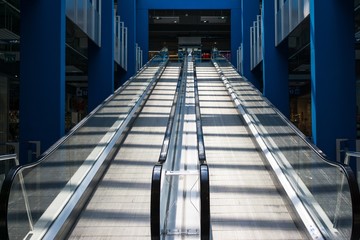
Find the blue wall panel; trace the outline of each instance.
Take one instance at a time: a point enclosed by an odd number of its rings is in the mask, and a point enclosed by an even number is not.
[[[338,138],[347,138],[352,140],[356,138],[356,100],[355,83],[354,22],[354,7],[352,1],[342,1],[334,0],[324,1],[310,0],[310,32],[311,54],[312,110],[312,125],[313,139],[316,145],[326,153],[331,159],[335,160],[335,140]]]
[[[139,45],[143,52],[143,64],[144,64],[148,61],[149,41],[149,25],[148,21],[149,15],[149,11],[145,9],[138,9],[137,12],[137,28],[136,26],[137,34],[136,32],[137,41],[138,45]]]
[[[117,15],[120,15],[120,18],[124,23],[128,30],[128,50],[127,48],[128,54],[127,58],[128,64],[127,71],[122,73],[120,76],[120,83],[123,83],[136,73],[136,69],[135,71],[136,65],[136,30],[137,24],[136,17],[136,0],[118,0],[118,11]]]
[[[31,1],[25,0],[21,0],[21,51],[20,74],[20,163],[27,163],[28,141],[40,141],[42,152],[51,146],[57,140],[64,135],[65,123],[65,14],[65,0],[52,1],[44,0]]]
[[[257,87],[259,88],[259,82],[255,74],[252,73],[250,67],[250,27],[253,26],[253,23],[256,19],[257,15],[259,15],[259,1],[255,1],[243,0],[241,1],[242,5],[241,7],[242,11],[242,15],[241,13],[242,18],[241,22],[242,26],[242,31],[243,53],[243,75],[252,83]],[[235,55],[236,51],[232,53]]]
[[[113,0],[102,1],[102,5],[101,38],[101,47],[99,47],[89,39],[88,50],[89,61],[88,62],[88,99],[89,97],[88,108],[89,112],[93,110],[96,107],[114,91],[114,23],[114,19]]]
[[[275,48],[275,24],[274,1],[263,0],[262,16],[263,30],[262,28],[263,56],[263,94],[288,118],[290,114],[289,99],[288,76],[288,47],[287,40],[284,41],[281,46]]]
[[[236,54],[238,49],[241,44],[242,40],[242,35],[241,16],[241,8],[240,7],[231,9],[231,57],[231,62],[235,67],[237,64],[237,58]]]

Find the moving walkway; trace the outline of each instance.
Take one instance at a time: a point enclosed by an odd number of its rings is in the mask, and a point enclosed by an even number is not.
[[[52,239],[56,238],[81,239],[132,239],[235,239],[328,239],[358,239],[360,235],[359,220],[359,189],[352,171],[348,166],[327,161],[312,144],[247,81],[237,74],[229,62],[220,57],[209,62],[195,63],[188,57],[181,63],[168,62],[165,56],[153,59],[68,134],[45,153],[38,162],[12,169],[6,176],[0,195],[0,234],[3,239]]]

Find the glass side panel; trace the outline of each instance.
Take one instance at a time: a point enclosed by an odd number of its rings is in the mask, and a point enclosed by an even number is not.
[[[278,5],[279,10],[275,12],[276,26],[276,43],[277,45],[283,41],[289,34],[293,30],[309,15],[309,0],[286,0],[282,6],[282,4]]]
[[[308,0],[301,0],[303,1],[302,10],[302,16],[301,14],[302,19],[305,19],[310,13],[310,1]]]
[[[276,34],[275,32],[276,43],[275,43],[276,45],[280,43],[282,39],[282,35],[281,32],[282,34],[281,21],[281,12],[277,12],[275,17],[276,23],[275,22],[276,26],[275,25],[276,29]]]
[[[86,5],[86,0],[79,0],[75,2],[77,2],[76,11],[76,23],[80,28],[86,32]]]
[[[352,223],[352,207],[348,183],[343,173],[339,169],[328,164],[301,138],[261,95],[248,82],[241,78],[227,61],[221,60],[217,61],[225,75],[231,83],[243,106],[252,119],[257,129],[268,148],[302,201],[323,232],[326,237],[330,239],[350,239]]]
[[[34,168],[24,169],[17,177],[13,183],[9,200],[8,217],[8,226],[10,233],[10,239],[23,239],[26,234],[29,234],[30,227],[28,229],[23,226],[30,226],[30,223],[34,226],[34,231],[30,233],[37,239],[44,234],[55,219],[67,203],[90,170],[96,162],[119,128],[124,124],[124,120],[139,100],[154,76],[162,62],[157,57],[137,76],[131,80],[127,86],[121,91],[118,91],[111,100],[107,102],[100,108],[79,128],[75,131],[58,147],[48,155],[43,158],[41,163]]]
[[[9,202],[9,208],[8,217],[8,223],[9,239],[24,239],[27,235],[32,229],[30,225],[29,218],[27,214],[26,203],[25,205],[25,200],[22,189],[23,184],[20,184],[19,174],[14,180],[12,189],[9,198],[13,200]],[[33,214],[36,215],[36,213]]]
[[[75,4],[76,2],[72,0],[66,0],[66,16],[72,20],[74,23],[75,21]]]
[[[100,46],[101,46],[100,34],[101,30],[101,25],[100,27],[101,22],[99,8],[99,1],[83,0],[79,0],[75,1],[71,0],[66,0],[66,16],[88,35],[88,37]]]
[[[289,27],[290,23],[289,18],[290,20],[289,11],[289,6],[290,8],[289,0],[285,2],[282,11],[282,22],[283,34],[283,38],[289,34],[290,33],[290,29]]]
[[[291,0],[290,3],[290,31],[292,31],[299,23],[299,0]]]
[[[90,3],[88,3],[87,8],[87,25],[86,27],[88,36],[92,39],[94,39],[95,35],[94,37],[95,30],[94,32],[95,26],[95,11],[94,6]]]

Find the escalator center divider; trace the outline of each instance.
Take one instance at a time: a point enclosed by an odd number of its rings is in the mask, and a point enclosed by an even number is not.
[[[160,210],[161,188],[161,175],[163,164],[165,163],[168,156],[170,143],[177,110],[179,112],[181,111],[177,108],[181,108],[181,103],[178,107],[178,103],[180,103],[181,98],[181,94],[183,87],[183,77],[185,73],[184,70],[186,67],[186,61],[184,61],[181,66],[180,72],[177,84],[169,117],[167,125],[159,158],[158,163],[156,163],[153,169],[152,175],[151,194],[151,205],[150,209],[151,227],[151,235],[153,240],[160,239],[161,234],[160,217]]]
[[[172,139],[171,135],[174,130],[174,122],[179,121],[174,119],[181,111],[183,98],[185,93],[184,89],[186,86],[186,75],[188,70],[187,57],[185,57],[181,70],[181,73],[179,77],[169,118],[158,163],[154,166],[152,174],[151,197],[151,206],[150,210],[151,224],[151,239],[156,240],[160,239],[162,234],[161,227],[161,194],[162,190],[161,187],[163,166],[168,157],[169,147],[171,144]],[[195,105],[196,125],[197,145],[199,164],[200,192],[200,238],[203,240],[210,239],[210,199],[209,176],[209,170],[206,161],[205,148],[202,129],[200,108],[195,64],[193,65],[194,79]],[[167,205],[170,203],[168,202],[162,205]],[[174,162],[168,164],[174,165]],[[178,124],[175,128],[179,128]]]
[[[203,135],[201,114],[200,107],[199,95],[198,90],[198,84],[196,70],[196,66],[195,61],[193,66],[194,78],[194,83],[195,105],[196,125],[198,156],[200,164],[200,211],[201,217],[200,215],[201,227],[201,240],[210,239],[210,197],[209,174],[209,169],[206,161],[206,157],[204,140]]]

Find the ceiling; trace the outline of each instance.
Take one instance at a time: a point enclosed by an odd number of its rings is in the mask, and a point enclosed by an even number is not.
[[[228,50],[230,47],[230,10],[149,10],[149,51],[157,51],[165,46],[172,50],[176,51],[178,47],[178,37],[201,37],[202,41],[202,48],[205,50],[210,50],[213,46],[217,46],[220,50]]]

